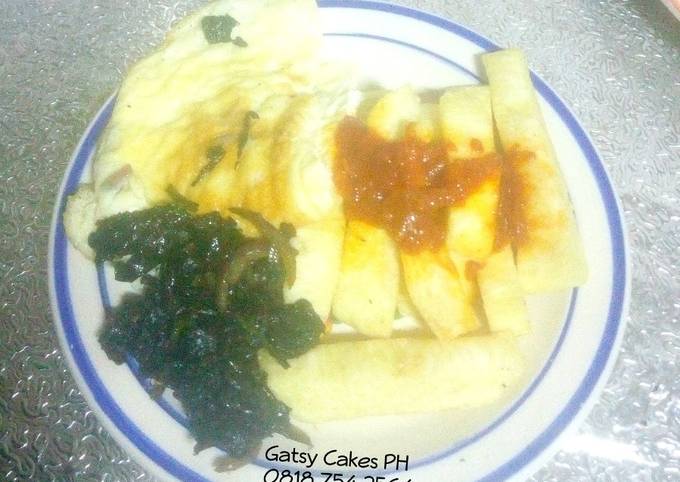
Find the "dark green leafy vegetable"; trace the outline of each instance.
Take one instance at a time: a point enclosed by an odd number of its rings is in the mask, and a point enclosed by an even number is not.
[[[220,43],[233,43],[240,47],[247,47],[248,45],[246,41],[240,37],[232,38],[232,30],[240,23],[229,15],[226,14],[221,16],[206,16],[202,18],[201,24],[203,32],[207,42],[211,44]]]
[[[276,399],[266,386],[266,376],[257,363],[257,350],[266,349],[286,367],[288,359],[301,355],[317,343],[324,326],[307,300],[284,304],[283,286],[286,275],[281,259],[269,238],[248,239],[243,236],[232,219],[224,219],[216,213],[196,215],[180,205],[172,204],[114,216],[101,221],[89,241],[96,254],[96,262],[113,261],[117,279],[125,281],[140,279],[143,285],[143,293],[127,295],[119,305],[108,312],[105,325],[100,335],[100,342],[110,358],[121,364],[129,354],[138,361],[142,375],[152,379],[159,391],[169,387],[185,409],[191,431],[196,439],[196,452],[213,445],[226,451],[228,459],[220,463],[220,467],[236,467],[257,450],[263,438],[275,432],[305,440],[303,435],[290,424],[288,407]]]

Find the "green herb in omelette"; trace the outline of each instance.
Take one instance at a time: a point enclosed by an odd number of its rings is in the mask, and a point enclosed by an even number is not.
[[[113,262],[116,278],[123,281],[140,280],[144,289],[140,294],[127,294],[118,306],[109,310],[99,340],[109,357],[120,364],[131,357],[137,361],[142,375],[153,380],[153,386],[171,389],[182,405],[189,421],[189,428],[196,440],[195,451],[214,446],[224,450],[228,457],[218,465],[223,468],[236,468],[258,450],[263,438],[275,433],[304,440],[304,436],[290,424],[288,407],[276,399],[266,385],[266,375],[258,366],[257,351],[266,349],[286,367],[288,359],[301,355],[315,345],[323,331],[323,324],[306,299],[287,305],[282,297],[286,274],[277,243],[293,235],[289,225],[276,241],[272,241],[273,233],[254,239],[244,237],[232,219],[223,219],[218,213],[196,214],[175,203],[135,212],[119,214],[100,221],[89,242],[96,254],[96,263]],[[277,230],[270,225],[262,229]]]
[[[192,187],[199,183],[203,178],[209,174],[224,157],[226,153],[225,149],[219,145],[213,145],[207,149],[206,154],[207,162],[203,166],[196,177],[191,184]]]
[[[253,120],[259,119],[257,112],[252,111],[248,111],[245,116],[243,123],[242,129],[239,135],[238,142],[238,152],[237,157],[240,159],[242,152],[246,145],[248,141]]]
[[[233,29],[240,23],[228,14],[219,16],[206,16],[202,18],[201,25],[205,39],[209,44],[222,43],[232,43],[237,46],[242,47],[247,47],[248,45],[246,41],[240,37],[232,38]]]

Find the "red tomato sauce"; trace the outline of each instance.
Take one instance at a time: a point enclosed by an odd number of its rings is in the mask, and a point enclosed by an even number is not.
[[[444,244],[447,230],[448,208],[461,204],[488,179],[501,175],[502,157],[496,154],[489,154],[462,161],[448,160],[447,145],[440,141],[426,142],[418,138],[413,125],[408,127],[402,140],[388,141],[372,131],[357,118],[347,117],[340,123],[336,133],[336,160],[334,172],[335,183],[344,200],[344,208],[348,219],[357,219],[387,230],[400,248],[408,252],[438,249]],[[476,143],[481,149],[481,141]]]

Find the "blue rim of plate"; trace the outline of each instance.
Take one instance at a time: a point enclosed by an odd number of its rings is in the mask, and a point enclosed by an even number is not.
[[[613,260],[613,275],[611,296],[605,328],[594,358],[581,383],[557,417],[529,444],[507,461],[479,481],[503,480],[519,472],[542,453],[565,429],[581,410],[600,380],[607,367],[615,342],[619,337],[626,300],[628,271],[623,222],[615,195],[606,171],[590,139],[561,99],[538,77],[532,73],[532,79],[539,94],[552,106],[577,142],[595,178],[607,216]],[[76,189],[85,166],[96,146],[96,141],[110,118],[115,101],[112,97],[100,111],[88,129],[77,149],[61,190],[52,225],[54,230],[50,242],[51,255],[50,280],[54,312],[58,313],[65,340],[64,349],[68,349],[88,389],[99,406],[118,430],[141,452],[168,473],[182,480],[209,481],[180,462],[160,448],[135,425],[115,402],[100,379],[86,352],[78,331],[73,311],[68,281],[67,242],[61,219],[67,195]],[[318,0],[321,8],[347,8],[379,11],[408,17],[443,29],[467,40],[489,52],[501,48],[480,35],[446,19],[405,7],[385,3],[356,0]],[[448,457],[464,447],[478,441],[508,418],[530,395],[548,371],[562,344],[568,330],[579,290],[574,290],[565,322],[555,347],[541,371],[521,397],[498,419],[474,435],[437,454],[420,461],[411,467],[427,465]],[[354,36],[386,41],[417,50],[439,59],[477,78],[475,74],[443,56],[397,39],[357,33],[331,33],[330,36]],[[292,468],[287,466],[259,462],[262,468]]]

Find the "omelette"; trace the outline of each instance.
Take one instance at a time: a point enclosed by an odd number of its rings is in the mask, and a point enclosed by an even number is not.
[[[325,63],[320,59],[321,36],[316,3],[312,0],[220,0],[209,4],[174,27],[158,50],[132,67],[118,92],[112,117],[98,145],[92,168],[92,183],[81,188],[70,200],[64,218],[66,230],[74,245],[87,255],[93,256],[86,239],[98,220],[120,212],[142,209],[167,200],[169,186],[198,205],[198,212],[218,211],[226,218],[231,207],[244,207],[259,212],[276,225],[286,221],[298,228],[294,243],[299,251],[296,283],[287,289],[286,300],[309,299],[322,319],[328,318],[345,228],[341,200],[334,187],[332,177],[333,123],[353,111],[354,81],[341,66]],[[205,20],[222,27],[221,32]],[[225,38],[210,38],[210,32]]]
[[[531,330],[524,295],[542,291],[563,290],[586,282],[587,269],[575,218],[538,105],[523,55],[512,50],[482,56],[490,84],[447,88],[438,102],[423,102],[415,89],[407,85],[397,90],[361,92],[353,68],[323,60],[318,8],[313,0],[217,0],[176,24],[159,49],[132,67],[119,90],[112,117],[99,142],[92,166],[91,181],[69,197],[63,220],[70,241],[83,255],[94,258],[88,240],[98,221],[118,213],[139,210],[168,201],[171,190],[197,204],[199,213],[214,212],[235,218],[247,235],[257,229],[229,210],[238,206],[262,214],[271,224],[291,223],[297,232],[290,243],[297,253],[295,282],[284,290],[285,302],[307,299],[322,320],[333,320],[322,343],[284,367],[263,351],[259,359],[272,391],[299,419],[313,422],[366,416],[458,409],[495,400],[520,378],[524,368],[517,338]],[[464,197],[446,205],[441,224],[442,242],[416,251],[403,244],[389,227],[348,213],[350,201],[339,186],[337,165],[343,161],[343,145],[338,139],[339,126],[349,118],[390,150],[405,145],[436,149],[460,172],[484,171],[485,175],[466,185]],[[523,198],[512,214],[526,232],[521,239],[503,232],[510,192]],[[402,331],[397,325],[398,314],[410,315],[418,330]],[[507,188],[508,173],[521,178],[522,192]],[[361,340],[336,338],[342,327],[349,327]],[[510,162],[519,155],[521,166]]]

